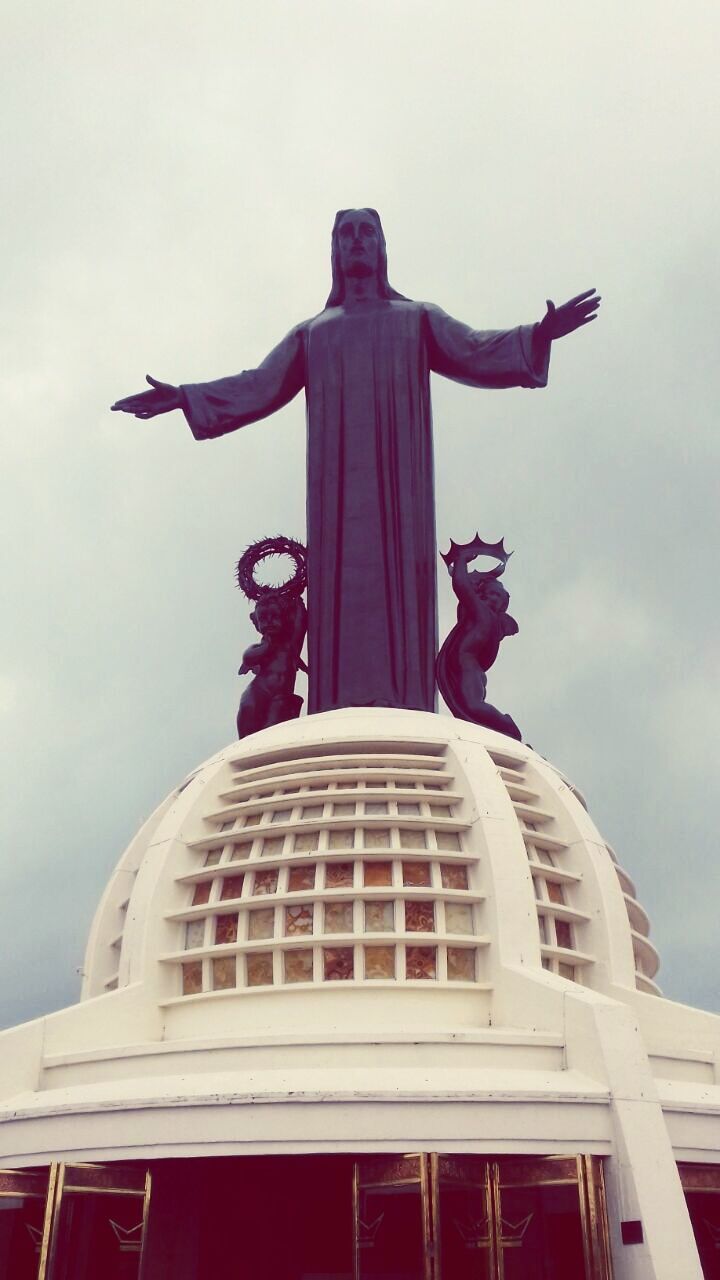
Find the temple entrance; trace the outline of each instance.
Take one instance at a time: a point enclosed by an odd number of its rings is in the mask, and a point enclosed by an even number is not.
[[[327,1154],[172,1159],[130,1164],[57,1164],[41,1170],[0,1172],[0,1276],[13,1280],[171,1280],[199,1280],[211,1274],[233,1280],[610,1280],[601,1161],[592,1157],[494,1157],[437,1154],[359,1155]]]
[[[432,1154],[365,1158],[356,1162],[354,1192],[354,1280],[581,1280],[608,1280],[610,1274],[601,1163],[593,1157],[489,1158]]]

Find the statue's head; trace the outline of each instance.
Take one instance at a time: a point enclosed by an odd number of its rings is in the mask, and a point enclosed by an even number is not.
[[[336,215],[332,233],[331,247],[332,287],[325,307],[341,305],[345,296],[345,281],[348,277],[373,275],[377,277],[381,297],[405,300],[403,296],[391,287],[388,280],[386,243],[379,215],[373,208],[340,210]]]
[[[250,617],[257,631],[264,636],[278,636],[285,630],[287,614],[287,605],[279,595],[268,594],[259,598]]]
[[[476,592],[494,613],[499,614],[507,610],[510,599],[509,594],[499,581],[493,578],[485,578],[473,583]]]

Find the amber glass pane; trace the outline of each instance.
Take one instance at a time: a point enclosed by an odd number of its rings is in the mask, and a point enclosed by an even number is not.
[[[549,901],[556,904],[562,904],[565,902],[562,886],[554,881],[547,881],[546,884]]]
[[[435,979],[437,975],[436,954],[436,947],[425,947],[407,946],[406,951],[406,977],[411,980],[422,979]]]
[[[303,820],[314,820],[323,817],[323,804],[315,804],[303,807],[301,816]]]
[[[292,814],[292,810],[289,808],[282,808],[274,811],[271,816],[271,823],[285,823],[290,821]]]
[[[182,964],[182,985],[183,995],[191,995],[196,994],[202,991],[202,962],[197,961]]]
[[[460,981],[474,981],[476,976],[476,952],[474,948],[467,948],[447,947],[447,975],[449,980]]]
[[[343,902],[341,903],[326,903],[324,909],[324,933],[353,933],[353,902]]]
[[[387,801],[377,802],[379,801],[369,801],[365,803],[364,810],[365,814],[370,815],[379,816],[388,814],[388,805]]]
[[[215,848],[208,851],[203,862],[205,866],[211,866],[219,864],[222,854],[222,849],[218,848]]]
[[[421,862],[403,862],[402,866],[403,870],[403,885],[413,887],[426,887],[431,885],[431,868],[429,863]]]
[[[389,862],[366,862],[363,864],[364,874],[364,884],[368,886],[387,886],[392,884],[392,864]]]
[[[573,949],[573,938],[571,925],[565,920],[556,919],[555,923],[556,941],[558,946],[564,948],[569,949]]]
[[[215,943],[218,945],[222,944],[233,943],[237,940],[238,928],[238,913],[230,915],[221,915],[216,918],[215,937]]]
[[[195,887],[192,900],[192,905],[199,905],[206,904],[209,899],[212,881],[208,880],[196,884]]]
[[[401,847],[407,849],[417,849],[421,850],[427,847],[426,835],[423,829],[418,828],[414,830],[406,829],[400,829],[399,836]]]
[[[395,946],[365,946],[364,951],[364,966],[366,979],[395,979]]]
[[[284,954],[284,979],[286,983],[311,982],[313,975],[313,954],[311,949],[288,950]]]
[[[311,934],[313,930],[313,905],[312,903],[285,907],[285,934],[289,936]]]
[[[366,901],[364,905],[364,926],[366,932],[392,932],[394,928],[394,905],[392,901]]]
[[[326,888],[347,888],[353,886],[354,870],[354,863],[327,863],[325,867],[325,884]]]
[[[468,889],[468,874],[467,867],[462,865],[456,865],[443,863],[441,866],[441,877],[443,887],[447,889]]]
[[[558,974],[564,978],[571,981],[576,980],[575,968],[571,965],[561,962],[558,965]]]
[[[235,956],[229,956],[212,960],[212,969],[213,989],[217,990],[234,988],[236,984],[236,960]]]
[[[288,892],[296,892],[313,889],[315,881],[315,863],[310,865],[298,867],[292,867],[289,872],[288,885]]]
[[[434,906],[433,901],[405,901],[404,905],[405,911],[405,929],[409,932],[433,932],[435,927]]]
[[[326,981],[341,980],[348,980],[353,978],[354,968],[354,962],[353,947],[323,948],[323,955],[324,977]]]
[[[255,873],[253,892],[254,896],[265,894],[271,894],[276,891],[278,879],[278,871],[275,869],[271,870],[259,871]]]
[[[221,900],[236,899],[240,897],[242,893],[244,878],[243,874],[230,876],[223,879],[221,893]]]
[[[257,940],[272,937],[274,932],[274,908],[264,908],[262,909],[252,910],[248,912],[248,938],[251,940]]]
[[[465,904],[445,902],[445,925],[447,933],[458,934],[473,934],[473,916],[471,906]]]
[[[272,985],[273,979],[273,955],[269,953],[262,953],[248,954],[246,958],[247,970],[247,983],[248,987],[264,985]]]

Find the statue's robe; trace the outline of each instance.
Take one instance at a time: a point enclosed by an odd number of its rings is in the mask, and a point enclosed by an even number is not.
[[[183,386],[186,418],[197,440],[220,436],[266,416],[288,403],[303,387],[306,393],[308,438],[307,487],[309,712],[348,706],[382,705],[433,711],[435,706],[434,669],[437,641],[433,459],[429,376],[432,371],[473,386],[492,388],[545,386],[550,346],[534,361],[531,324],[507,331],[475,331],[430,304],[389,300],[330,308],[292,330],[257,369],[214,381]]]

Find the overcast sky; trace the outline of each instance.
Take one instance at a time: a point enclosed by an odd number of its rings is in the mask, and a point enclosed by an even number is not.
[[[490,698],[513,715],[534,747],[561,767],[586,793],[591,813],[638,886],[663,963],[658,980],[671,998],[720,1010],[717,738],[718,70],[719,9],[715,0],[577,0],[364,0],[195,0],[4,0],[1,86],[5,195],[2,397],[4,634],[1,639],[3,966],[0,1024],[10,1024],[75,1001],[90,918],[112,867],[141,821],[186,772],[233,738],[240,654],[251,637],[247,603],[232,585],[233,565],[248,542],[273,532],[304,536],[304,406],[300,398],[274,417],[220,441],[196,444],[178,413],[145,424],[108,411],[111,401],[142,388],[145,372],[175,382],[209,379],[255,365],[292,325],[321,309],[329,287],[329,233],[336,208],[366,204],[378,207],[387,231],[390,281],[409,297],[431,300],[475,327],[502,327],[540,318],[548,295],[559,301],[593,284],[604,294],[601,319],[555,346],[547,391],[482,392],[434,379],[438,542],[501,538],[516,551],[506,576],[521,634],[507,643],[490,678]],[[450,627],[454,609],[447,577],[439,577],[442,634]]]

